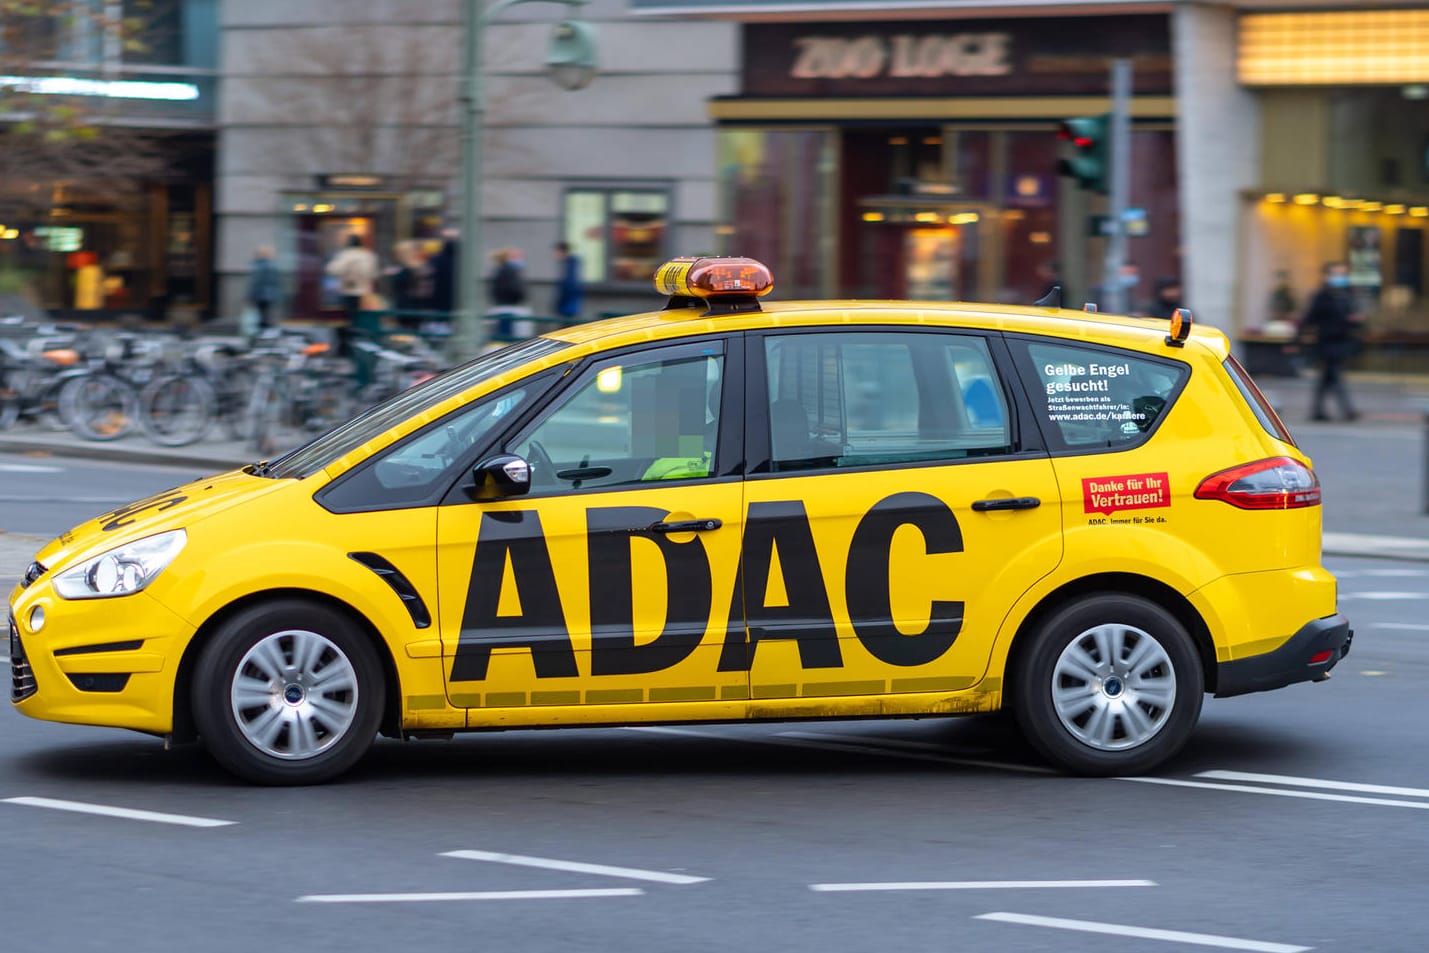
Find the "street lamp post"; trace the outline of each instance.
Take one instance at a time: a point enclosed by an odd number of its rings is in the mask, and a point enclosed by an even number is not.
[[[483,37],[486,25],[501,11],[528,0],[466,0],[465,73],[461,98],[463,105],[462,154],[462,230],[456,287],[457,309],[451,343],[451,357],[459,362],[478,354],[484,341],[482,319],[485,309],[481,236],[481,152],[484,117]],[[557,25],[546,60],[554,79],[566,89],[578,89],[589,83],[595,72],[595,33],[591,24],[568,18]],[[589,0],[545,0],[577,9]]]

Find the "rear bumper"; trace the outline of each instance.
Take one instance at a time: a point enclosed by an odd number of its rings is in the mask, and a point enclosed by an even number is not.
[[[1323,676],[1349,653],[1353,633],[1345,616],[1337,614],[1307,623],[1279,648],[1267,653],[1217,664],[1215,697],[1225,697],[1275,689],[1299,682],[1314,680]]]

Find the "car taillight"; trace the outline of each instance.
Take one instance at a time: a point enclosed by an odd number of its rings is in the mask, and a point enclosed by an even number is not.
[[[1205,477],[1193,495],[1198,499],[1223,501],[1243,509],[1270,510],[1289,509],[1316,506],[1321,503],[1320,485],[1313,471],[1299,461],[1286,457],[1277,457],[1236,466]]]

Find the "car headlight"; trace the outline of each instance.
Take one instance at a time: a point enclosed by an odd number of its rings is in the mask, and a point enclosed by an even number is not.
[[[176,557],[186,543],[186,532],[180,529],[135,541],[104,553],[56,576],[53,583],[56,592],[64,599],[106,598],[128,595],[142,590]]]

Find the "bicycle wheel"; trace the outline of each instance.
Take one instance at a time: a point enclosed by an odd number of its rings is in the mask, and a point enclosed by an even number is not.
[[[139,406],[139,424],[145,435],[156,443],[166,446],[183,446],[197,441],[207,434],[213,418],[216,400],[211,386],[202,378],[175,374],[157,378],[146,385],[140,393]]]
[[[229,439],[247,441],[251,436],[252,419],[248,412],[250,398],[258,383],[259,376],[252,368],[236,366],[224,370],[213,384],[217,399],[216,415],[225,434]]]
[[[138,395],[133,386],[119,377],[106,373],[95,373],[73,378],[65,383],[59,393],[59,411],[61,418],[74,433],[88,440],[107,441],[116,439],[129,433],[135,425],[138,413]]]
[[[283,414],[286,402],[282,384],[276,376],[262,375],[256,382],[249,401],[246,415],[249,447],[261,455],[271,454],[276,446],[276,431],[279,420]]]

